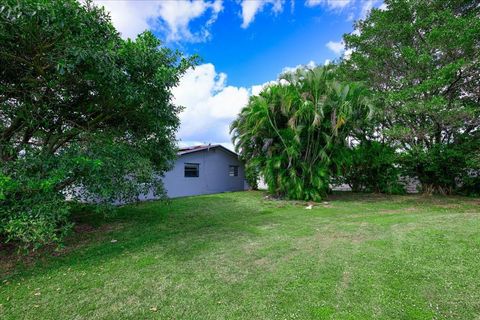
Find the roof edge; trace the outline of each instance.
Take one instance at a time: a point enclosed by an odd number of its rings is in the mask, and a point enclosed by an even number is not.
[[[179,156],[196,152],[205,151],[207,151],[211,149],[219,148],[239,158],[239,154],[219,144],[214,144],[216,145],[209,145],[193,147],[190,149],[186,148],[182,150],[181,148],[177,153],[178,157]]]

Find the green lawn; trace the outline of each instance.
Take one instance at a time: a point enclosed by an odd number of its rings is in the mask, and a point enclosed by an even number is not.
[[[79,227],[83,231],[69,238],[63,253],[12,267],[5,254],[1,255],[0,319],[426,319],[480,319],[480,203],[478,199],[411,196],[337,195],[310,210],[305,210],[305,204],[264,199],[262,192],[243,192],[175,199],[169,204],[153,202],[123,208],[117,216],[103,221],[84,215]]]

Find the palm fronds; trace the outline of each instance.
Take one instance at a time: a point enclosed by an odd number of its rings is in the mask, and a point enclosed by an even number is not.
[[[335,79],[336,67],[331,65],[309,69],[299,69],[281,76],[277,84],[268,86],[257,96],[251,97],[248,104],[240,113],[238,117],[232,124],[233,141],[237,150],[247,162],[247,167],[263,175],[271,193],[293,199],[320,201],[328,192],[332,161],[332,151],[336,148],[344,145],[346,138],[358,119],[367,117],[372,113],[372,109],[366,90],[357,83],[344,84]]]

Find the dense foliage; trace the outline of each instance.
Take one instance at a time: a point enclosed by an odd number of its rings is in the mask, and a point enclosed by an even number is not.
[[[318,200],[326,193],[331,175],[334,182],[348,183],[354,191],[397,193],[405,192],[401,177],[412,177],[419,180],[423,192],[479,194],[480,180],[480,23],[480,7],[475,2],[463,0],[436,1],[387,0],[383,9],[374,9],[366,18],[355,23],[356,32],[344,36],[346,48],[352,51],[351,56],[341,61],[339,68],[333,67],[318,68],[312,71],[303,70],[266,89],[258,96],[252,97],[248,105],[233,124],[234,141],[252,171],[264,176],[271,192],[297,199]],[[363,109],[350,88],[358,88],[358,82],[367,88],[377,109],[374,117],[365,117],[364,110],[355,115],[350,112]],[[346,83],[352,83],[345,96],[339,98]],[[368,95],[363,88],[359,96]],[[314,78],[323,69],[322,77]]]
[[[480,152],[479,143],[480,135],[480,8],[474,0],[451,0],[447,1],[431,0],[420,1],[386,0],[386,10],[373,10],[367,18],[356,23],[356,32],[344,37],[347,48],[353,50],[351,58],[343,61],[347,78],[364,82],[372,90],[382,109],[382,118],[377,124],[375,133],[384,138],[394,147],[404,154],[402,164],[408,174],[419,179],[424,191],[447,193],[479,183],[474,181],[479,164],[468,160]]]
[[[335,178],[337,183],[345,183],[349,185],[354,192],[369,192],[395,194],[400,194],[405,192],[404,187],[400,182],[400,169],[397,163],[398,156],[393,148],[384,143],[369,140],[365,140],[357,145],[345,149],[341,154],[342,158],[337,161],[341,163],[341,170]]]
[[[475,138],[471,141],[460,141],[454,144],[436,144],[429,149],[424,151],[419,151],[415,150],[402,154],[399,162],[402,166],[406,175],[415,176],[420,172],[422,179],[422,184],[423,192],[428,193],[439,192],[443,194],[459,193],[469,195],[480,195],[480,164],[479,160],[480,152],[480,138]]]
[[[342,83],[336,80],[336,66],[327,66],[310,69],[301,68],[294,72],[284,74],[277,83],[266,87],[258,96],[251,97],[248,104],[233,123],[232,128],[234,142],[249,166],[254,167],[264,177],[270,192],[290,199],[319,200],[328,192],[331,173],[337,164],[331,161],[337,148],[343,148],[346,142],[346,138],[358,119],[365,119],[371,111],[372,107],[364,88],[356,83]]]
[[[73,0],[64,1],[6,0],[0,6],[0,161],[0,239],[38,245],[61,239],[70,224],[68,218],[70,210],[65,198],[88,199],[104,202],[134,200],[140,193],[152,188],[161,196],[162,186],[153,173],[162,173],[167,169],[175,155],[175,133],[179,123],[177,115],[180,109],[171,103],[171,88],[178,83],[179,78],[194,61],[166,48],[149,32],[143,33],[135,40],[122,40],[105,12],[88,2],[83,5]]]

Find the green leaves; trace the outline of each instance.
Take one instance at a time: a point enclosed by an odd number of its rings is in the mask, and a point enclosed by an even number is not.
[[[172,104],[171,90],[185,71],[197,63],[197,56],[185,57],[179,52],[163,47],[160,40],[149,32],[142,33],[134,40],[122,40],[111,24],[108,14],[90,2],[83,4],[73,0],[60,1],[6,0],[0,15],[0,102],[1,106],[0,129],[0,177],[8,177],[10,182],[3,181],[0,194],[1,217],[0,223],[11,226],[0,231],[0,236],[30,244],[36,242],[43,244],[60,239],[68,220],[69,209],[64,200],[91,200],[98,203],[126,202],[136,200],[140,194],[152,191],[160,197],[164,196],[159,176],[168,169],[176,155],[175,133],[179,124],[178,114],[182,108]]]
[[[405,193],[404,187],[399,181],[401,171],[398,165],[398,156],[393,148],[387,144],[374,141],[362,141],[361,143],[351,148],[346,148],[337,154],[339,166],[341,172],[337,178],[336,183],[347,183],[354,192],[371,192],[393,194],[401,194]]]
[[[440,157],[421,157],[420,154],[434,154],[433,150],[457,148],[465,149],[459,145],[465,143],[467,148],[471,141],[477,139],[480,131],[480,92],[478,88],[480,84],[480,8],[469,1],[404,1],[390,0],[385,2],[387,10],[373,10],[367,18],[356,23],[357,34],[344,36],[346,47],[354,50],[351,59],[343,61],[342,66],[345,78],[363,81],[373,92],[378,103],[379,115],[362,133],[367,138],[376,138],[381,137],[413,158],[408,163],[409,167],[407,171],[423,183],[434,184],[437,189],[456,189],[451,183],[436,175],[436,182],[431,182],[431,174],[422,169],[432,164],[424,161],[434,161],[439,172],[449,172],[449,164]],[[456,171],[464,172],[468,167],[461,167]],[[446,180],[456,181],[451,176]]]
[[[334,65],[310,69],[301,69],[281,76],[282,82],[265,88],[259,95],[251,98],[248,105],[242,110],[239,116],[232,124],[233,139],[237,149],[247,162],[247,166],[254,164],[257,172],[264,177],[271,193],[293,199],[318,201],[326,195],[333,166],[332,155],[335,148],[343,145],[347,136],[352,128],[349,124],[366,117],[369,111],[362,99],[368,94],[362,87],[352,83],[343,83],[337,80],[337,69]]]

